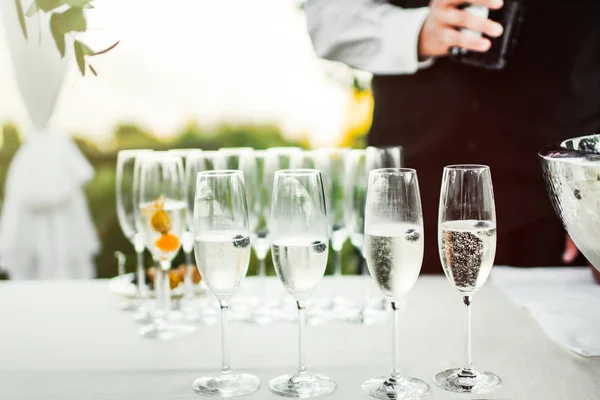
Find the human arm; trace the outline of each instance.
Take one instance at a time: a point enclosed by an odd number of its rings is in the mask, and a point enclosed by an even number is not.
[[[305,7],[308,29],[315,51],[319,57],[344,63],[355,68],[382,75],[415,73],[423,65],[420,60],[447,54],[449,47],[458,46],[473,50],[486,51],[491,43],[487,39],[470,36],[458,32],[454,27],[465,27],[494,36],[501,34],[502,29],[500,25],[487,19],[475,16],[456,8],[463,1],[455,0],[433,0],[430,7],[404,9],[379,0],[307,0]],[[487,5],[491,8],[499,8],[502,4],[502,0],[471,0],[473,4]]]

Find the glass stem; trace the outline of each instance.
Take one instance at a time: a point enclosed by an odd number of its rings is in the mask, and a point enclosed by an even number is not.
[[[142,299],[146,299],[148,294],[147,292],[145,276],[144,259],[144,252],[145,248],[143,243],[143,239],[141,234],[136,234],[133,241],[135,250],[137,255],[137,284],[138,296]]]
[[[185,252],[185,260],[186,268],[185,285],[186,291],[185,296],[189,299],[193,298],[194,294],[194,286],[192,281],[193,269],[195,267],[192,262],[192,250]]]
[[[258,257],[257,260],[258,260],[258,264],[257,275],[260,279],[264,279],[266,275],[266,264],[265,257]]]
[[[144,254],[143,249],[141,251],[137,251],[137,287],[138,295],[140,299],[145,300],[147,296],[146,283],[145,275],[144,260]]]
[[[341,251],[342,250],[335,250],[335,248],[333,252],[334,264],[334,276],[338,277],[343,275],[342,274]]]
[[[392,353],[393,359],[393,366],[391,371],[391,375],[388,381],[392,384],[397,383],[403,379],[400,370],[400,352],[399,339],[400,315],[400,304],[395,301],[391,301],[391,307],[393,311],[393,328],[392,332],[393,336],[393,349]]]
[[[163,319],[165,323],[168,323],[171,306],[171,298],[170,294],[171,290],[170,285],[169,273],[171,265],[170,261],[160,261],[160,267],[162,274],[162,284],[161,282],[163,293]]]
[[[232,374],[230,363],[229,351],[228,340],[228,320],[229,300],[220,300],[221,318],[221,333],[222,355],[222,361],[221,376],[228,376]]]
[[[465,307],[465,341],[466,361],[461,372],[472,373],[472,363],[471,340],[471,296],[464,296],[463,300]]]
[[[298,348],[299,354],[298,365],[298,369],[294,377],[302,377],[308,375],[308,371],[306,365],[306,355],[304,347],[304,343],[303,334],[305,323],[305,301],[297,301],[298,315],[299,340],[298,343],[299,347]]]

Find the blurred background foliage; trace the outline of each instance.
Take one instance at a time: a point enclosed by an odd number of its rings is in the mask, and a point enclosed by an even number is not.
[[[132,247],[122,233],[117,218],[115,199],[116,158],[119,150],[146,148],[160,150],[179,148],[198,148],[206,150],[214,150],[224,147],[252,147],[256,149],[285,146],[297,146],[306,149],[311,148],[307,138],[287,139],[276,125],[243,125],[223,124],[210,128],[204,127],[196,123],[190,123],[178,133],[168,139],[160,139],[154,133],[132,124],[123,124],[116,127],[112,139],[103,145],[89,140],[82,134],[73,134],[74,139],[80,149],[96,170],[95,178],[86,186],[89,205],[103,247],[96,260],[97,278],[108,278],[117,275],[116,251],[121,251],[127,255],[127,271],[133,272],[135,268],[135,254]],[[365,146],[365,136],[371,124],[372,98],[370,91],[356,84],[347,91],[349,98],[343,132],[338,145],[344,147],[361,148]],[[22,143],[22,139],[17,126],[7,123],[2,128],[0,152],[0,207],[3,203],[5,183],[8,168],[12,159]],[[357,272],[359,265],[359,259],[353,246],[347,241],[342,253],[343,270],[345,274]],[[256,274],[256,260],[253,255],[248,274]],[[274,274],[271,258],[267,256],[267,270],[270,275]],[[172,264],[176,266],[184,261],[181,253]],[[328,274],[332,272],[332,257],[329,256]],[[146,265],[150,266],[151,260],[147,253]]]

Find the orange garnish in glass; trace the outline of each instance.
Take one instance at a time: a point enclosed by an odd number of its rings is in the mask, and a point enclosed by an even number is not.
[[[162,234],[160,238],[156,240],[155,244],[157,248],[164,252],[171,252],[176,251],[179,247],[179,240],[177,236],[172,234],[164,233],[166,234]]]
[[[158,209],[160,210],[155,211],[151,218],[150,223],[153,229],[158,232],[162,234],[167,234],[171,229],[171,223],[169,215],[162,209]]]

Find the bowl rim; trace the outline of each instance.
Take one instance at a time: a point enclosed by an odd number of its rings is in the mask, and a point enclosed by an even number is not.
[[[600,152],[595,152],[584,150],[566,148],[565,145],[568,141],[572,141],[585,139],[594,138],[600,143],[600,133],[594,133],[596,134],[591,134],[574,137],[551,143],[538,152],[538,156],[546,160],[553,160],[569,158],[583,158],[590,161],[600,161]]]

